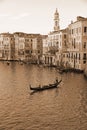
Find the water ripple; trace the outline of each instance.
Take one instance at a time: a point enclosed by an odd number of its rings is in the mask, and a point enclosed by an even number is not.
[[[33,65],[26,65],[26,64],[22,66],[20,64],[16,63],[12,63],[8,66],[4,63],[0,62],[0,114],[0,130],[86,130],[87,128],[87,80],[85,80],[83,76],[79,74],[69,73],[61,75],[57,72],[55,68],[46,68],[40,67]],[[29,88],[29,83],[33,86],[37,86],[40,84],[46,84],[53,83],[56,77],[60,79],[62,78],[63,82],[60,84],[59,88],[47,91],[47,90],[42,92],[32,93]]]

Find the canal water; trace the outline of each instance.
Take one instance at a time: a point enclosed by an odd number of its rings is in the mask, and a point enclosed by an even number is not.
[[[87,81],[84,77],[83,74],[67,73],[60,75],[55,68],[45,68],[41,66],[31,65],[26,64],[22,65],[18,63],[10,63],[10,65],[7,65],[6,62],[0,62],[0,130],[87,130]],[[55,81],[56,77],[59,79],[63,78],[62,79],[62,81],[58,88],[41,92],[32,93],[29,88],[29,83],[33,86],[35,86],[52,83]]]

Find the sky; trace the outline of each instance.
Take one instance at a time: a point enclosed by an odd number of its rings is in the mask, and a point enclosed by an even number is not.
[[[76,17],[79,16],[87,17],[87,0],[0,0],[0,33],[7,32],[12,33],[17,32],[34,33],[47,34],[51,31],[53,31],[54,25],[54,14],[56,9],[56,7],[59,13],[59,17],[60,21],[59,20],[60,28],[60,29],[64,29],[64,28],[68,27],[68,26],[72,20],[75,21],[76,21]]]

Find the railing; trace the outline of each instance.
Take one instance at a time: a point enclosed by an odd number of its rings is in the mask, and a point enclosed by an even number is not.
[[[79,51],[79,49],[77,48],[68,48],[67,51]]]

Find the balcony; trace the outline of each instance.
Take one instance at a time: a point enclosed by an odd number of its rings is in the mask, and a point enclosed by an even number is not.
[[[79,49],[77,48],[68,48],[67,51],[73,52],[77,52],[78,51],[79,53]]]

